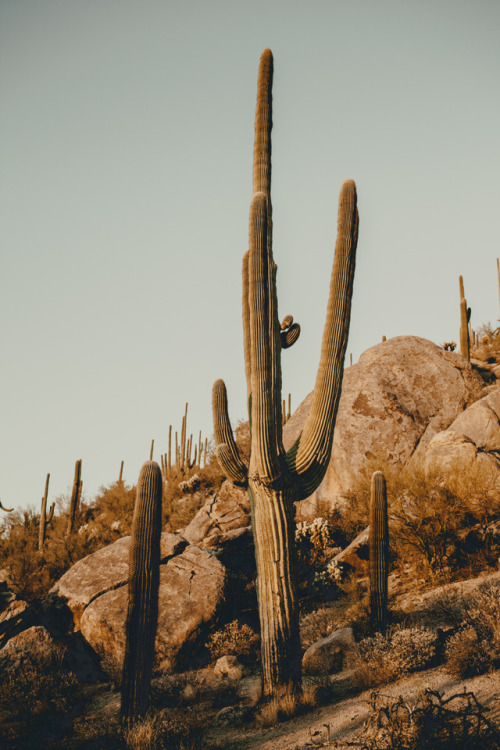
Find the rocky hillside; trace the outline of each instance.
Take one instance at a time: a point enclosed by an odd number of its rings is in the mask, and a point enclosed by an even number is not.
[[[315,700],[331,700],[333,696],[378,684],[373,672],[389,681],[408,673],[409,653],[413,671],[450,663],[449,653],[455,654],[450,670],[467,675],[466,660],[479,650],[487,655],[471,674],[500,667],[500,589],[496,570],[500,552],[500,392],[497,361],[471,361],[417,337],[398,337],[371,348],[345,372],[330,466],[320,489],[297,507],[297,545],[302,612],[301,631],[305,672],[315,687]],[[156,705],[191,715],[189,706],[204,706],[198,710],[210,722],[267,721],[256,716],[250,695],[258,673],[258,620],[256,612],[255,571],[249,502],[246,493],[225,482],[216,489],[193,480],[177,495],[167,488],[170,516],[186,523],[162,533],[158,625],[155,662]],[[111,719],[92,745],[83,718],[94,711],[86,697],[108,690],[105,706],[114,706],[125,646],[124,628],[128,596],[130,536],[130,517],[116,526],[110,542],[71,565],[52,587],[41,607],[30,607],[15,591],[6,567],[0,603],[0,671],[9,690],[0,691],[0,715],[6,728],[0,732],[6,748],[58,746],[80,748],[107,747],[106,730],[120,732]],[[372,471],[382,469],[388,480],[391,548],[390,579],[392,629],[386,643],[370,643],[366,604],[368,548],[366,493]],[[308,396],[283,428],[286,448],[298,439],[311,403]],[[33,701],[47,736],[32,738],[36,722],[9,698],[24,685],[28,704]],[[478,619],[453,582],[468,579],[473,604],[488,615]],[[79,539],[90,537],[96,517],[89,510]],[[53,698],[48,702],[32,695],[37,680]],[[380,669],[389,650],[397,672]],[[203,747],[194,728],[191,743],[173,747]],[[40,670],[53,675],[47,684],[38,679]],[[35,559],[42,568],[46,559],[44,551]],[[486,589],[477,586],[482,579],[490,581]],[[397,660],[398,647],[407,654]],[[55,722],[49,732],[46,717]],[[185,727],[184,743],[191,729]]]

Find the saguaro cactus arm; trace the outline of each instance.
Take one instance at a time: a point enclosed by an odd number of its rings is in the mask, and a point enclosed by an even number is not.
[[[55,506],[55,502],[53,502],[50,507],[49,513],[46,519],[46,526],[50,525],[52,521],[54,516]]]
[[[290,348],[297,340],[299,338],[301,329],[299,323],[293,323],[287,330],[283,330],[280,332],[281,346],[283,349]]]
[[[248,469],[240,457],[231,426],[228,413],[227,394],[224,382],[220,379],[215,382],[212,391],[212,404],[214,424],[214,432],[217,457],[227,477],[236,485],[242,487],[247,487]]]
[[[287,462],[290,468],[298,477],[301,489],[299,500],[308,497],[317,487],[323,478],[330,460],[334,428],[340,395],[343,372],[343,366],[348,336],[358,231],[359,224],[355,183],[350,179],[342,184],[339,205],[337,241],[331,279],[327,315],[323,337],[321,357],[310,411],[302,432],[298,439],[287,455]]]

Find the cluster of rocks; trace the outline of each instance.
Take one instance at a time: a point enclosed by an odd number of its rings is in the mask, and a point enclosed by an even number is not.
[[[486,384],[481,375],[459,354],[443,350],[427,340],[414,337],[399,337],[375,346],[363,354],[358,363],[345,371],[330,465],[324,480],[312,497],[298,505],[298,518],[310,520],[316,516],[319,501],[342,505],[369,460],[401,467],[418,457],[428,470],[439,474],[444,484],[451,472],[479,467],[482,473],[489,472],[493,486],[500,488],[500,388]],[[218,619],[235,619],[231,581],[250,580],[255,570],[248,494],[225,482],[219,492],[212,495],[181,534],[162,533],[159,602],[159,619],[156,646],[157,666],[173,670]],[[77,634],[100,657],[120,663],[124,653],[124,628],[128,596],[128,561],[130,537],[125,537],[76,563],[54,586],[49,597],[45,622],[67,637],[67,633]],[[12,599],[0,608],[0,650],[10,640],[14,650],[22,632],[40,625],[24,604]],[[342,662],[341,656],[353,635],[345,629],[305,654],[305,669],[315,671],[314,663],[324,662],[323,648],[331,654],[331,669]],[[366,567],[368,530],[335,558],[364,574]],[[311,395],[307,397],[284,427],[284,447],[289,448],[299,436],[311,404]],[[223,674],[240,667],[226,661],[217,667]]]

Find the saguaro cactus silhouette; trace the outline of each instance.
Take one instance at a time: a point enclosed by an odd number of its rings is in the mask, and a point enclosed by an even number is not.
[[[467,307],[467,303],[464,291],[463,277],[459,276],[460,300],[460,354],[470,360],[470,347],[469,324],[471,312],[471,309]]]
[[[128,611],[126,623],[126,649],[123,667],[121,713],[122,721],[129,725],[146,712],[148,704],[154,654],[155,639],[157,626],[162,498],[162,477],[160,468],[156,462],[150,461],[143,464],[137,485],[136,498],[132,527],[132,538],[130,552],[130,570]]]
[[[50,473],[48,473],[46,479],[44,495],[42,499],[41,506],[39,533],[39,551],[42,550],[45,542],[46,528],[51,523],[54,513],[55,503],[52,503],[48,516],[46,515],[46,511]]]
[[[75,472],[69,511],[69,515],[67,529],[67,534],[73,533],[79,499],[81,495],[82,486],[81,473],[82,460],[80,459],[75,462]]]
[[[384,475],[381,471],[377,471],[372,475],[369,523],[369,561],[370,583],[370,609],[372,628],[374,632],[385,632],[387,625],[388,568],[389,536],[386,484]]]
[[[239,455],[228,416],[226,388],[222,379],[215,382],[213,390],[214,428],[218,459],[228,478],[239,486],[246,487],[250,496],[257,568],[257,589],[261,630],[263,697],[275,697],[284,690],[298,691],[301,680],[301,665],[295,573],[294,522],[294,501],[308,497],[319,485],[329,464],[335,423],[343,373],[343,365],[349,326],[358,226],[355,183],[349,180],[343,184],[340,197],[337,240],[320,362],[310,413],[300,436],[288,452],[284,450],[282,436],[281,355],[282,344],[275,283],[276,267],[272,255],[272,228],[270,192],[271,160],[271,93],[273,62],[271,50],[264,50],[260,61],[255,129],[254,164],[254,193],[250,214],[250,248],[243,258],[243,316],[245,360],[251,434],[251,451],[248,469]]]

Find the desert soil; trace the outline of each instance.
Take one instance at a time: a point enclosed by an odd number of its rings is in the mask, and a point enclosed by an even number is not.
[[[339,741],[344,740],[353,740],[361,731],[370,711],[369,703],[373,688],[355,696],[342,700],[332,705],[325,706],[272,728],[246,731],[244,727],[232,728],[215,728],[209,732],[208,737],[212,743],[218,742],[223,750],[302,750],[308,747],[328,747],[327,739]],[[488,710],[486,714],[489,720],[500,726],[500,671],[494,672],[465,680],[454,679],[442,666],[402,679],[380,689],[380,695],[397,697],[402,696],[410,705],[426,687],[436,690],[448,697],[464,690],[473,692],[480,703]]]

